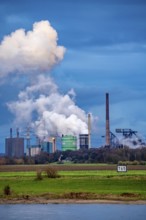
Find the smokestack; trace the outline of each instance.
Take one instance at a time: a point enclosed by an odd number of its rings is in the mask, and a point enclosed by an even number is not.
[[[52,139],[53,150],[53,154],[56,150],[56,140],[54,136]]]
[[[91,146],[91,114],[89,112],[88,117],[88,147],[90,150]]]
[[[10,138],[12,138],[12,128],[10,128]]]
[[[19,137],[19,128],[16,129],[17,137],[18,139]]]
[[[106,93],[106,145],[109,146],[110,146],[110,129],[109,114],[109,95],[110,94]]]

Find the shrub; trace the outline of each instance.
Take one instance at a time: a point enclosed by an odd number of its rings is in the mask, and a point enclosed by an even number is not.
[[[38,170],[36,174],[36,180],[42,180],[43,179],[42,175],[42,171],[40,170]]]
[[[3,193],[4,191],[4,195],[11,195],[11,190],[9,185],[6,185],[4,188]]]
[[[142,165],[146,165],[146,161],[140,161],[139,164]]]
[[[139,165],[139,161],[135,160],[132,162],[132,165]]]
[[[47,177],[50,178],[58,178],[59,177],[58,172],[55,168],[51,167],[47,167],[46,172]]]
[[[128,165],[129,163],[129,161],[120,161],[119,160],[118,165]]]

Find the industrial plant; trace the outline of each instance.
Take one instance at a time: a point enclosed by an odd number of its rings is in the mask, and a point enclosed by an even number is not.
[[[18,127],[16,130],[16,137],[13,137],[12,128],[10,128],[10,137],[6,138],[5,141],[5,155],[8,157],[14,157],[19,158],[24,156],[25,155],[31,157],[38,155],[42,152],[44,152],[50,154],[55,152],[58,150],[57,143],[58,137],[61,143],[61,151],[75,151],[81,149],[88,149],[92,148],[91,137],[91,114],[89,113],[87,117],[88,133],[79,134],[78,136],[66,134],[62,134],[62,136],[61,137],[53,135],[49,137],[45,137],[41,140],[38,136],[37,139],[36,144],[32,145],[30,139],[30,128],[28,128],[25,137],[20,137]],[[122,135],[120,139],[113,133],[110,130],[110,122],[109,99],[109,95],[107,92],[105,95],[105,137],[105,143],[103,147],[108,148],[121,148],[125,145],[129,146],[131,144],[135,146],[144,146],[145,144],[143,140],[138,136],[138,132],[131,129],[119,129],[119,128],[115,130],[116,134],[120,134]]]

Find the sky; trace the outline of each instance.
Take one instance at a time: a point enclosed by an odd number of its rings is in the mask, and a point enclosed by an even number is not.
[[[77,134],[86,132],[86,115],[91,112],[93,121],[92,130],[92,146],[96,147],[105,142],[101,136],[105,135],[105,93],[109,92],[110,106],[110,129],[114,134],[116,128],[129,128],[136,131],[145,139],[146,135],[146,79],[145,75],[146,67],[146,0],[140,0],[50,0],[0,0],[0,113],[0,152],[4,152],[5,138],[9,136],[9,130],[11,126],[14,130],[14,137],[16,127],[20,128],[21,135],[25,135],[27,126],[31,126],[31,128],[36,135],[44,136],[54,132],[55,135],[68,134]]]

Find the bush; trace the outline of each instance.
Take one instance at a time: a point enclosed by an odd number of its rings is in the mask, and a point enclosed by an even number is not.
[[[4,188],[3,193],[4,191],[4,195],[11,195],[11,190],[9,185],[6,185]]]
[[[119,160],[118,165],[128,165],[129,163],[129,161],[120,161]]]
[[[43,179],[42,175],[42,171],[40,170],[38,170],[36,174],[36,180],[42,180]]]
[[[46,174],[48,178],[58,178],[59,177],[58,172],[55,168],[51,167],[48,167],[46,170]]]
[[[132,162],[132,165],[139,165],[139,161],[135,160]]]
[[[146,165],[146,161],[140,161],[139,164],[142,165]]]

